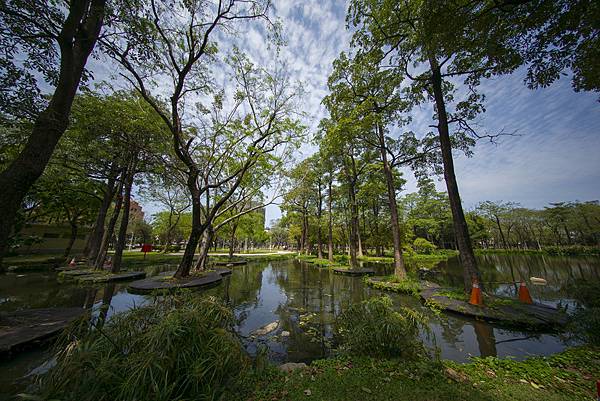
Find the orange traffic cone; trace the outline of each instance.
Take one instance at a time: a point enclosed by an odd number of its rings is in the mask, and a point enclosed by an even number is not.
[[[533,302],[528,289],[524,281],[521,281],[520,286],[518,292],[519,300],[524,303],[528,304],[532,304]]]
[[[69,265],[71,267],[75,267],[77,265],[74,257],[70,262]]]
[[[469,304],[475,305],[478,306],[483,306],[483,302],[482,293],[477,279],[473,279],[472,284],[472,289],[470,297]]]

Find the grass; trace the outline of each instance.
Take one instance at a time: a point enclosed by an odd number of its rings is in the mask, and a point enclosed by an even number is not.
[[[347,356],[313,362],[308,369],[290,374],[272,372],[253,383],[255,387],[250,400],[327,400],[332,401],[373,400],[448,401],[471,400],[494,401],[523,401],[537,399],[553,401],[595,400],[595,378],[600,377],[600,349],[589,347],[577,347],[549,357],[535,357],[522,362],[496,358],[475,358],[471,363],[463,364],[447,361],[437,362],[425,359],[413,361]]]
[[[347,264],[342,261],[344,260],[339,258],[332,262],[327,259],[319,258],[314,255],[294,255],[295,259],[323,268],[338,268],[347,269],[351,268]]]
[[[364,279],[367,284],[372,287],[380,290],[411,294],[417,296],[420,292],[422,287],[420,281],[413,277],[408,276],[403,279],[401,279],[394,275],[379,277],[373,278],[365,277]]]
[[[447,260],[451,257],[458,255],[458,252],[453,250],[441,250],[431,254],[422,254],[410,253],[406,252],[403,256],[407,263],[414,262],[438,262]],[[363,256],[358,259],[367,262],[384,263],[394,263],[394,258],[390,256]]]
[[[91,328],[85,320],[63,336],[57,348],[56,366],[37,379],[37,387],[30,387],[25,399],[97,400],[154,400],[183,399],[248,401],[271,400],[299,400],[348,401],[369,400],[444,401],[461,400],[504,401],[542,399],[546,401],[594,400],[596,378],[600,377],[600,348],[591,346],[576,347],[548,357],[535,357],[520,362],[505,358],[475,358],[467,364],[430,358],[416,334],[427,326],[426,317],[406,308],[395,308],[388,297],[373,298],[351,306],[339,316],[335,335],[340,345],[334,358],[314,361],[308,368],[286,374],[267,364],[261,352],[253,362],[247,357],[233,329],[235,319],[232,311],[214,297],[200,297],[184,291],[180,296],[157,298],[153,304],[116,315],[100,329]]]
[[[36,394],[27,399],[94,400],[177,400],[187,399],[214,400],[221,399],[225,391],[236,388],[240,376],[246,374],[251,364],[233,330],[234,316],[230,309],[213,297],[199,297],[187,293],[180,296],[158,298],[153,305],[136,308],[128,312],[116,315],[100,329],[92,329],[85,321],[63,337],[56,355],[56,365],[46,374],[38,377]]]
[[[127,251],[123,253],[122,262],[122,270],[137,270],[143,267],[168,264],[178,265],[182,257],[181,255],[167,254],[156,252],[147,253],[145,259],[143,253],[138,251]],[[5,258],[3,262],[4,266],[17,266],[16,271],[26,271],[52,269],[59,259],[61,263],[64,259],[55,255],[45,254],[43,255],[22,255]],[[266,261],[292,259],[295,254],[278,254],[255,256],[249,253],[246,258],[250,261]],[[208,255],[211,259],[222,260],[226,260],[226,257],[217,257]],[[80,267],[85,268],[85,266]]]
[[[241,250],[235,250],[234,253],[237,254],[247,254],[270,253],[275,253],[281,250],[279,249],[267,249],[269,248],[262,249],[256,248],[258,249],[246,250],[247,251]],[[229,253],[229,248],[217,248],[215,251],[214,249],[210,252],[219,253]]]
[[[342,264],[334,261],[332,262],[327,259],[317,258],[318,259],[313,259],[308,261],[308,262],[316,265],[322,267],[326,267],[330,268],[335,267],[344,267],[346,266]]]
[[[573,245],[569,246],[545,246],[541,249],[475,249],[475,254],[479,255],[492,254],[544,254],[554,256],[600,256],[600,247],[594,246]]]

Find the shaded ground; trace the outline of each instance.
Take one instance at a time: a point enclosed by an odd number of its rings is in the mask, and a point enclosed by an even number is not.
[[[568,350],[550,357],[537,357],[521,362],[495,358],[476,358],[473,363],[461,364],[445,361],[438,363],[427,361],[412,362],[348,357],[313,362],[309,368],[289,374],[273,372],[254,383],[256,390],[247,400],[321,400],[338,401],[365,400],[429,400],[485,400],[494,401],[535,400],[554,401],[595,400],[595,388],[596,378],[600,377],[600,352],[598,348],[581,347]]]

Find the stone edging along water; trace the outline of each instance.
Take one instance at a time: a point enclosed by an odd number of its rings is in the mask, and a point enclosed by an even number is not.
[[[4,322],[0,328],[0,356],[4,357],[9,356],[24,349],[39,345],[53,338],[68,326],[72,322],[87,313],[87,310],[80,308],[44,308],[42,309],[32,309],[0,314],[0,321]]]
[[[175,271],[165,272],[159,275],[142,280],[135,281],[129,284],[128,289],[134,293],[149,293],[158,290],[175,291],[181,289],[206,288],[217,285],[222,281],[223,277],[232,273],[231,269],[223,268],[217,268],[207,272],[202,275],[194,275],[183,278],[173,278]]]

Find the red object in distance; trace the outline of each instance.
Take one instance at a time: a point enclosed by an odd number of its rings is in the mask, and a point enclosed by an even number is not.
[[[150,252],[152,252],[152,244],[143,244],[141,248],[141,251],[145,253]]]

